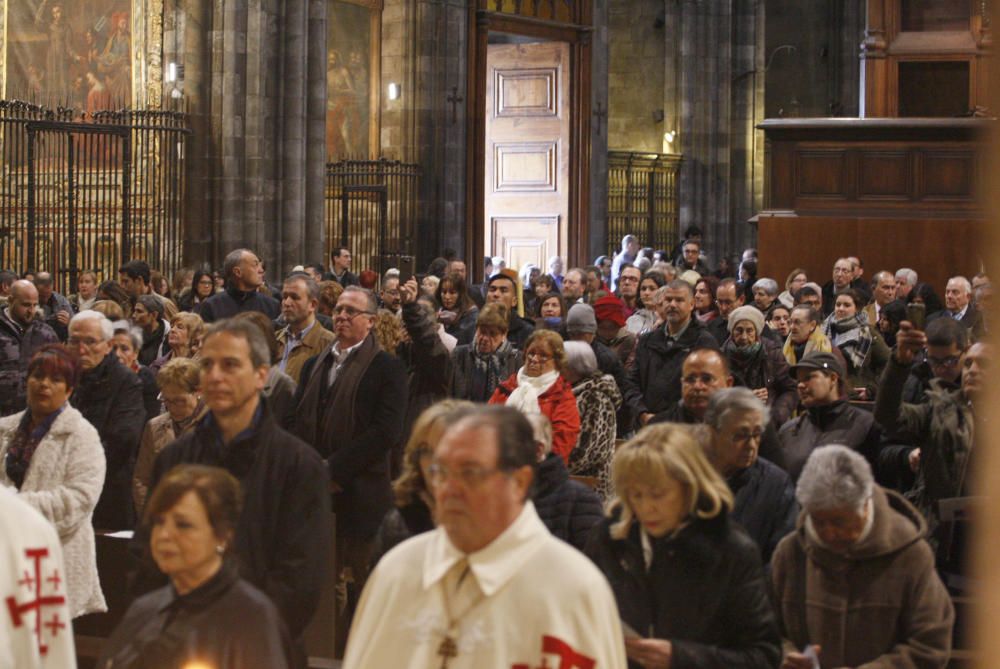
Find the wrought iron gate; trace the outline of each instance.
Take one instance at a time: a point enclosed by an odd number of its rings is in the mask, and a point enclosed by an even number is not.
[[[678,203],[678,178],[682,157],[677,154],[656,154],[619,151],[609,151],[608,192],[608,252],[612,256],[620,250],[621,239],[627,234],[634,234],[638,236],[642,245],[657,249],[671,250],[678,237],[679,208]]]
[[[413,240],[415,231],[418,165],[380,159],[374,161],[347,160],[327,164],[326,203],[326,259],[335,246],[344,246],[350,249],[353,257],[352,268],[355,273],[371,268],[380,274],[390,267],[405,264],[413,252]]]
[[[132,259],[144,259],[167,275],[182,266],[183,219],[182,214],[184,141],[189,131],[185,126],[186,116],[176,112],[141,111],[97,112],[90,116],[77,116],[69,109],[50,110],[27,103],[0,101],[0,267],[21,271],[52,271],[58,291],[74,292],[80,270],[94,269],[102,280],[116,278],[119,265]]]

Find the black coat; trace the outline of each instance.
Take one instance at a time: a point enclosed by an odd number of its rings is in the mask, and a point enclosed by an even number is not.
[[[643,636],[669,640],[674,648],[671,669],[774,669],[781,661],[781,641],[757,547],[742,529],[723,514],[711,520],[695,520],[673,537],[653,539],[653,558],[648,572],[645,566],[638,522],[633,522],[626,539],[611,539],[610,527],[618,518],[607,518],[592,533],[586,552],[606,576],[614,592],[622,620]]]
[[[753,465],[732,475],[727,481],[734,494],[734,508],[730,517],[743,527],[759,547],[764,563],[769,563],[779,541],[786,535],[794,531],[799,509],[791,479],[784,471],[764,458],[758,457]]]
[[[401,343],[395,352],[407,367],[409,394],[403,435],[409,434],[410,429],[423,410],[438,401],[447,398],[450,394],[452,378],[452,363],[451,356],[438,333],[436,323],[427,318],[423,308],[418,303],[407,303],[402,306],[403,322],[411,341]],[[398,463],[401,449],[393,461]]]
[[[138,360],[140,365],[148,366],[161,357],[170,351],[166,341],[167,326],[165,321],[161,320],[157,328],[152,335],[148,336],[143,331],[143,343],[138,353]]]
[[[668,340],[663,327],[658,327],[642,336],[637,346],[635,364],[628,372],[624,392],[625,403],[629,404],[636,419],[643,413],[658,413],[667,409],[681,397],[681,370],[684,359],[691,350],[700,347],[718,349],[716,339],[693,317],[687,328],[678,340]]]
[[[137,375],[120,363],[115,353],[111,351],[98,366],[82,375],[80,383],[71,395],[70,402],[99,433],[106,459],[106,472],[103,490],[93,516],[94,529],[129,530],[136,524],[131,491],[133,469],[140,439],[146,420],[142,381]]]
[[[273,603],[262,592],[238,577],[235,567],[225,566],[204,585],[182,596],[169,585],[141,597],[132,604],[108,641],[96,666],[100,669],[175,669],[197,659],[216,669],[284,669],[291,666],[293,653],[287,631]]]
[[[603,511],[601,500],[598,494],[586,485],[571,479],[562,458],[551,452],[538,466],[535,491],[533,499],[538,515],[552,534],[581,550],[585,547],[592,529],[601,522]]]
[[[387,553],[397,545],[412,537],[435,529],[432,513],[426,504],[422,500],[418,499],[402,507],[395,507],[388,512],[383,519],[376,534],[372,563],[372,568]]]
[[[597,361],[598,368],[602,373],[613,377],[620,392],[623,390],[627,382],[625,368],[618,356],[612,349],[595,338],[590,344]],[[616,436],[623,437],[632,430],[633,418],[629,405],[624,400],[616,413]]]
[[[516,313],[512,313],[510,319],[509,327],[507,337],[514,347],[523,352],[528,338],[533,332],[535,328],[531,322],[520,317]]]
[[[273,320],[277,318],[280,312],[280,303],[274,298],[256,291],[244,292],[229,286],[226,290],[216,293],[197,305],[197,312],[207,324],[212,322],[232,317],[239,313],[250,311],[258,311],[265,314],[269,319]]]
[[[829,405],[811,407],[797,417],[785,423],[779,431],[780,454],[774,457],[765,453],[766,458],[783,468],[796,482],[811,452],[821,446],[833,444],[844,445],[857,451],[867,458],[873,470],[877,472],[882,428],[874,421],[873,413],[854,407],[844,399]]]
[[[324,464],[312,448],[277,425],[261,399],[261,408],[255,420],[256,427],[224,446],[210,412],[193,430],[166,447],[156,458],[150,490],[173,466],[184,463],[223,467],[240,481],[244,497],[244,507],[236,529],[233,551],[238,560],[242,577],[267,594],[277,607],[294,638],[298,638],[306,628],[316,608],[330,558],[331,523],[329,486]]]
[[[329,438],[324,444],[312,444],[327,461],[330,478],[341,487],[342,491],[334,495],[333,505],[337,518],[337,534],[368,540],[373,538],[384,516],[393,506],[390,465],[391,450],[404,440],[404,420],[407,410],[408,392],[407,371],[402,361],[385,351],[379,351],[361,379],[355,395],[354,435],[324,435]],[[304,364],[295,404],[299,406],[318,357],[312,357]]]

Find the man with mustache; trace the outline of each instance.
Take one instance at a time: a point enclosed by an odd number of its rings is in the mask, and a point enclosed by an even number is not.
[[[666,284],[661,290],[660,314],[665,324],[641,338],[636,349],[635,363],[627,376],[624,390],[625,400],[633,409],[633,415],[637,416],[637,427],[647,424],[655,415],[668,409],[680,399],[682,365],[689,352],[696,348],[719,348],[715,338],[692,316],[693,306],[693,287],[683,280],[675,280]]]

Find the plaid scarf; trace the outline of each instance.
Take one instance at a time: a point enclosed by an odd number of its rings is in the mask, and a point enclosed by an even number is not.
[[[834,346],[838,347],[844,356],[852,372],[860,370],[863,366],[869,354],[873,342],[873,338],[865,316],[862,311],[853,316],[837,321],[833,315],[827,318],[824,324],[824,331]]]
[[[509,340],[505,339],[499,347],[492,353],[480,353],[474,350],[473,359],[475,366],[473,370],[471,388],[473,398],[486,398],[479,401],[488,401],[499,384],[506,379],[502,377],[504,370],[502,360],[508,356],[513,347]]]

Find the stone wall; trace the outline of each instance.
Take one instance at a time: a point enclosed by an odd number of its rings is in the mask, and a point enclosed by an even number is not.
[[[656,152],[661,152],[663,148],[664,118],[664,86],[667,40],[664,29],[664,0],[609,0],[607,4],[609,52],[608,69],[608,144],[611,149]]]

